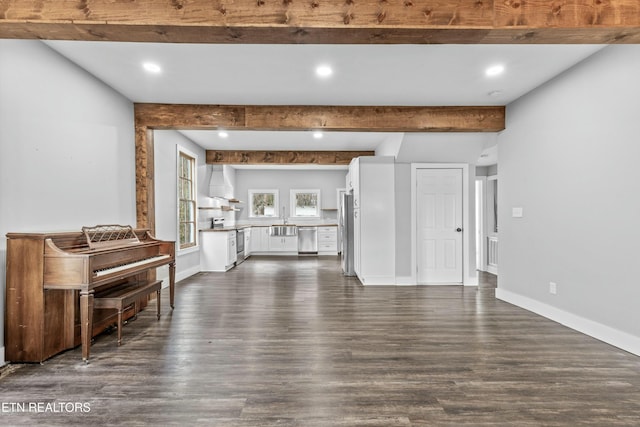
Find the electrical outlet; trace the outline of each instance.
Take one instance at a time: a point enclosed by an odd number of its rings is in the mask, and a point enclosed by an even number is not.
[[[549,285],[549,292],[554,295],[558,294],[557,293],[557,284],[554,282],[550,282]]]

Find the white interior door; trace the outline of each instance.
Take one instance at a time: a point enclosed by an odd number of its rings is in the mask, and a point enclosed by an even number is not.
[[[417,169],[417,283],[423,284],[463,283],[463,229],[462,205],[463,195],[462,181],[463,173],[462,169]]]

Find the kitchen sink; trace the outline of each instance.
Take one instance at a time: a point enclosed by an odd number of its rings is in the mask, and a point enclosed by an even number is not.
[[[270,228],[270,236],[297,236],[297,226],[293,225],[272,225]]]

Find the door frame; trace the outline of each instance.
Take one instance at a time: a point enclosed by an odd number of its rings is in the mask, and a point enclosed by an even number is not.
[[[481,222],[480,220],[481,229],[476,231],[476,235],[480,235],[480,264],[475,266],[477,270],[486,272],[487,270],[487,220],[487,176],[475,176],[475,182],[481,182],[481,204],[480,208],[481,212]]]
[[[420,169],[462,169],[462,217],[463,225],[462,253],[463,265],[463,285],[472,286],[477,286],[477,275],[471,275],[472,269],[470,263],[470,237],[474,232],[474,227],[471,227],[470,220],[470,206],[476,207],[470,202],[469,175],[469,164],[463,163],[411,163],[411,245],[412,249],[411,254],[411,273],[412,283],[417,284],[417,179],[417,171]]]

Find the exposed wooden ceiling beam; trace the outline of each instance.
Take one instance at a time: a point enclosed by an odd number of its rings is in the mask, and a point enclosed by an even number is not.
[[[447,131],[466,132],[495,132],[505,129],[505,110],[504,106],[490,107],[403,107],[375,106],[263,106],[188,105],[168,104],[135,104],[136,156],[136,207],[138,228],[153,228],[155,215],[153,155],[153,129],[211,129],[222,128],[232,130],[303,130],[316,129],[340,131],[403,132],[443,132]],[[235,152],[231,161],[231,153],[221,152],[214,154],[207,153],[207,163],[221,157],[230,160],[225,163],[276,164],[275,152]],[[328,153],[315,152],[305,159],[305,163],[336,164],[354,156],[348,153],[333,153],[334,160],[327,159]],[[301,152],[288,152],[279,156],[278,163],[299,163],[307,156]]]
[[[299,165],[303,164],[322,165],[348,165],[353,158],[361,156],[372,156],[376,153],[373,151],[256,151],[206,150],[206,164],[229,164],[252,165]]]
[[[159,2],[154,0],[120,1],[107,0],[75,1],[45,0],[4,0],[0,6],[0,38],[91,40],[194,43],[298,43],[361,44],[486,43],[640,43],[640,2],[632,0],[355,0],[176,0]]]
[[[136,123],[152,128],[161,129],[213,129],[222,128],[232,130],[310,130],[319,129],[331,131],[406,132],[494,132],[503,130],[505,125],[505,108],[501,106],[439,107],[349,106],[239,106],[205,105],[149,104],[135,104]]]

